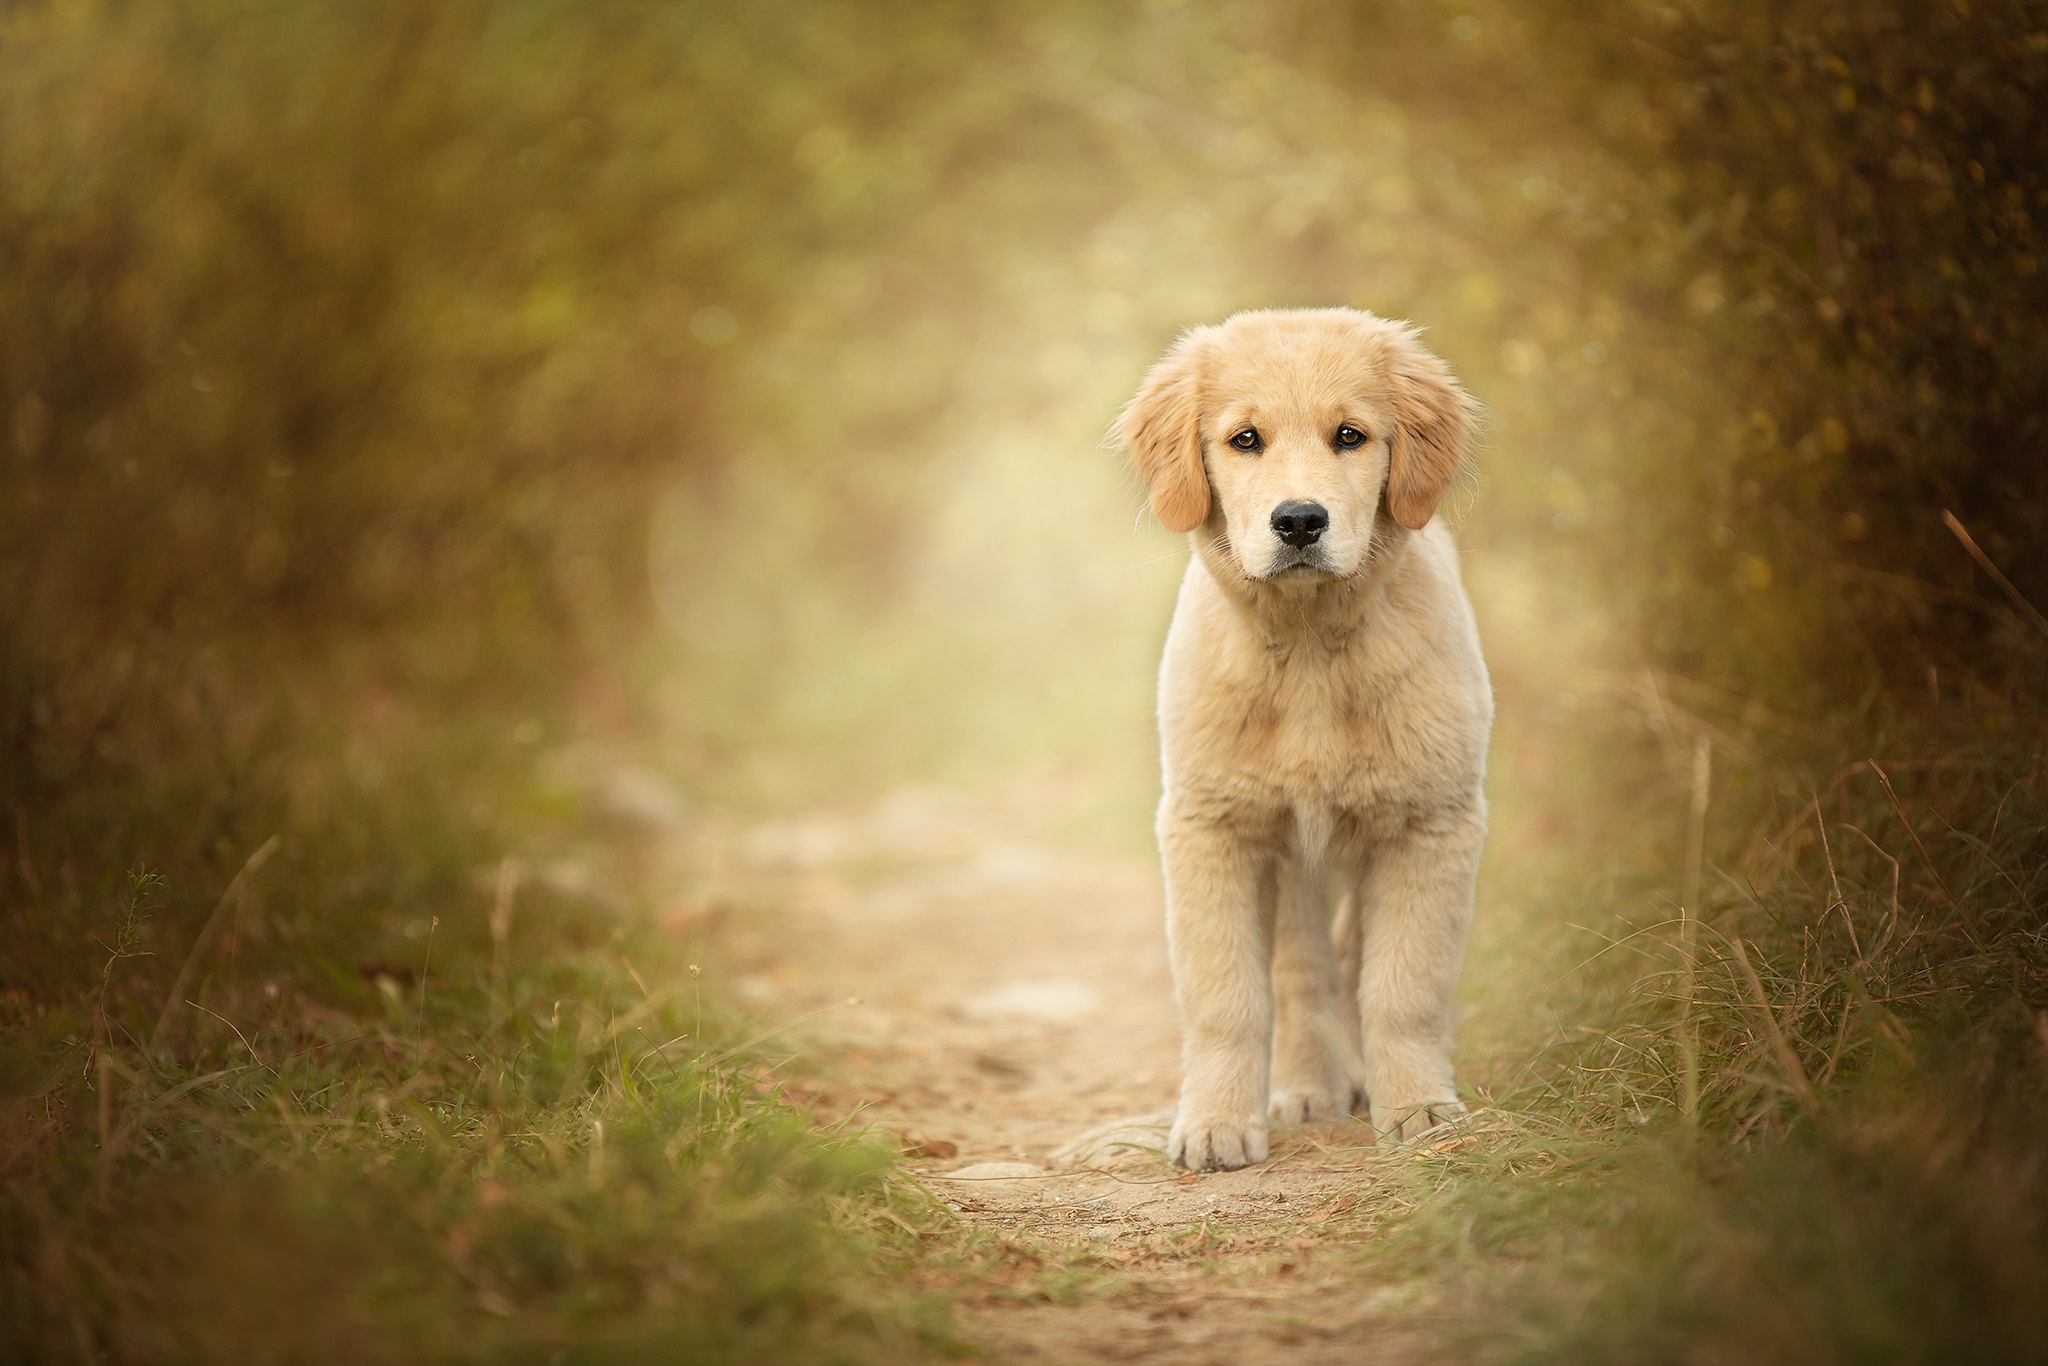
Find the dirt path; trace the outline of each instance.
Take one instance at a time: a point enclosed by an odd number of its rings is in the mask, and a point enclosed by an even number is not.
[[[1367,1277],[1325,1226],[1344,1189],[1364,1180],[1363,1125],[1277,1135],[1273,1160],[1247,1171],[1189,1177],[1137,1146],[1158,1146],[1177,1087],[1177,1050],[1157,870],[1151,861],[1079,854],[1033,837],[1033,793],[977,803],[943,790],[904,791],[863,812],[812,815],[752,826],[723,819],[697,823],[675,846],[677,878],[694,890],[685,920],[709,921],[712,964],[727,989],[768,1021],[820,1013],[789,1031],[806,1049],[804,1093],[826,1114],[855,1113],[902,1131],[922,1153],[911,1168],[963,1218],[986,1227],[1040,1272],[1031,1294],[988,1293],[967,1303],[968,1333],[989,1361],[1413,1362],[1433,1359],[1438,1311],[1418,1285]],[[1111,1290],[1059,1303],[1062,1265]]]

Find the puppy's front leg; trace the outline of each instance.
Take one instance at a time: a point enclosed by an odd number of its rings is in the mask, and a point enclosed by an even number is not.
[[[1372,1121],[1378,1132],[1407,1142],[1441,1122],[1461,1114],[1451,1068],[1452,1001],[1472,917],[1477,869],[1486,828],[1483,804],[1434,828],[1415,828],[1376,851],[1361,889],[1365,933],[1360,989],[1365,1069]]]
[[[1166,882],[1169,944],[1183,1036],[1183,1076],[1179,1111],[1168,1141],[1169,1156],[1194,1170],[1235,1169],[1267,1158],[1266,1110],[1273,1013],[1271,970],[1272,926],[1261,897],[1266,861],[1254,844],[1217,821],[1187,818],[1164,810],[1158,826]]]
[[[1339,1119],[1350,1111],[1352,1095],[1351,1038],[1356,1032],[1355,967],[1342,990],[1323,873],[1296,855],[1280,859],[1276,872],[1273,978],[1277,1003],[1269,1114],[1276,1124],[1303,1124]],[[1348,1030],[1343,1017],[1348,1014],[1354,1019]]]

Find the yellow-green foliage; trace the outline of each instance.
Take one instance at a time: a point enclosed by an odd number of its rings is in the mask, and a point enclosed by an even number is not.
[[[1697,332],[1729,404],[1698,446],[1668,453],[1691,465],[1703,515],[1683,522],[1651,506],[1626,544],[1640,562],[1662,565],[1649,644],[1679,665],[1768,695],[1786,684],[1749,656],[1786,611],[1804,622],[1778,672],[1821,683],[1844,708],[1878,680],[1918,695],[1927,668],[2004,677],[2012,617],[2001,594],[1959,549],[1937,514],[1953,509],[2025,595],[2048,596],[2039,548],[2048,529],[2048,462],[2040,458],[2048,377],[2039,324],[2048,300],[2037,217],[2048,210],[2048,36],[2031,4],[1847,4],[1808,0],[1785,7],[1712,4],[1646,13],[1632,25],[1631,47],[1602,54],[1612,96],[1593,111],[1646,188],[1601,256],[1622,289],[1662,294],[1666,313]]]

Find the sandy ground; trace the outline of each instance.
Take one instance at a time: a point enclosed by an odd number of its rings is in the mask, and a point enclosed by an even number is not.
[[[1005,1292],[969,1297],[967,1333],[984,1360],[1010,1362],[1417,1362],[1437,1359],[1442,1313],[1426,1288],[1365,1273],[1326,1223],[1368,1176],[1370,1132],[1362,1125],[1277,1134],[1273,1159],[1247,1171],[1191,1177],[1156,1156],[1179,1077],[1158,873],[1151,860],[1078,853],[1032,837],[1031,793],[980,803],[940,790],[901,792],[868,810],[756,823],[705,819],[676,838],[672,876],[691,891],[678,920],[709,936],[710,970],[764,1021],[791,1020],[793,1092],[826,1113],[897,1129],[914,1152],[910,1170],[962,1217],[1015,1244],[1018,1259],[1058,1263],[1063,1255],[1099,1269],[1075,1303]]]

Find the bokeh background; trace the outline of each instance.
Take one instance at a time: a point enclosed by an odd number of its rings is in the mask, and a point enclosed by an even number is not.
[[[1064,837],[1142,852],[1155,785],[1150,675],[1185,549],[1154,526],[1103,430],[1175,332],[1246,307],[1347,304],[1415,320],[1487,409],[1486,429],[1455,513],[1501,699],[1489,896],[1500,910],[1476,980],[1508,980],[1513,939],[1635,879],[1678,897],[1696,741],[1715,746],[1708,865],[1735,868],[1851,760],[1912,751],[1951,786],[1999,839],[2039,840],[2040,604],[2048,604],[2048,350],[2037,216],[2048,210],[2048,20],[2025,0],[1639,4],[1175,0],[1027,5],[404,0],[348,6],[66,1],[0,13],[0,936],[0,989],[25,1032],[98,1039],[112,943],[143,867],[165,878],[126,975],[152,1001],[250,851],[280,834],[263,954],[275,963],[360,959],[501,853],[580,825],[572,774],[590,755],[627,756],[687,807],[771,811],[868,798],[914,780],[965,789],[1052,778]],[[2000,1001],[2044,1005],[2029,957]],[[2014,924],[2036,923],[2037,888],[2012,874]]]
[[[1860,717],[1934,666],[1968,674],[2006,606],[1937,518],[1953,506],[2022,592],[2041,596],[2035,38],[2027,10],[1446,8],[1414,6],[689,7],[400,5],[268,12],[232,6],[20,7],[7,30],[6,769],[24,857],[90,886],[120,874],[155,790],[212,763],[315,811],[351,783],[330,749],[405,752],[404,730],[538,720],[539,739],[601,729],[660,747],[682,782],[736,795],[1031,762],[1081,762],[1104,778],[1144,768],[1143,688],[1177,547],[1143,525],[1101,431],[1145,364],[1180,328],[1248,306],[1347,303],[1417,320],[1490,411],[1464,527],[1491,626],[1613,668],[1649,662],[1765,702]]]

